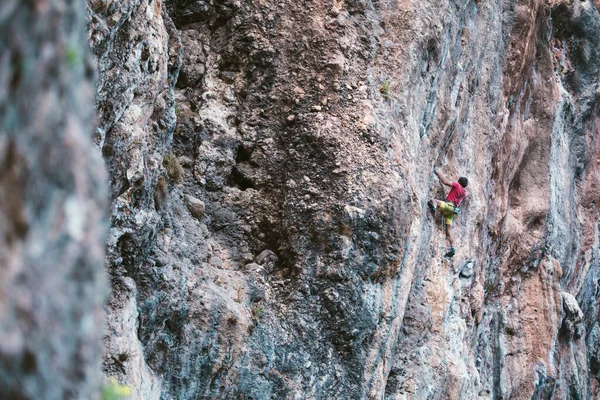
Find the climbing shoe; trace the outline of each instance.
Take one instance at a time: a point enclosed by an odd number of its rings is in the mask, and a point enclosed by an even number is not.
[[[427,204],[432,212],[435,212],[436,210],[436,209],[432,201],[430,199]]]
[[[455,251],[454,247],[451,247],[449,252],[445,254],[445,257],[451,258],[452,257],[455,255]]]

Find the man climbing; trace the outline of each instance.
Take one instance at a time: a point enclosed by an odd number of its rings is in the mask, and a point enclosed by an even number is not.
[[[448,257],[452,257],[455,255],[455,251],[451,228],[455,215],[460,212],[459,207],[461,203],[467,194],[466,188],[468,184],[468,181],[466,177],[460,177],[457,182],[453,182],[444,177],[440,172],[434,169],[434,173],[436,174],[443,184],[452,188],[446,198],[446,201],[431,199],[428,201],[428,205],[434,213],[438,209],[440,210],[445,219],[446,227],[446,234],[451,247],[449,252],[444,256]]]

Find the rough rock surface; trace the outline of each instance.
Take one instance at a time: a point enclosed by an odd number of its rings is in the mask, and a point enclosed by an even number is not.
[[[93,97],[93,64],[88,50],[85,17],[85,4],[77,1],[35,1],[3,0],[0,4],[0,399],[97,399],[100,394],[102,349],[103,303],[109,293],[104,275],[105,242],[108,229],[106,172],[98,150],[92,143]]]
[[[99,69],[97,100],[100,124],[96,138],[110,171],[112,201],[108,264],[113,288],[106,335],[105,370],[133,388],[137,399],[223,399],[590,399],[600,397],[600,327],[598,323],[598,198],[600,194],[598,140],[599,15],[597,2],[564,0],[420,1],[315,0],[193,1],[90,0],[90,38]],[[431,169],[435,166],[451,176],[467,175],[471,192],[454,227],[458,244],[455,259],[445,261],[440,218],[427,212],[426,199],[444,194]],[[205,205],[202,214],[189,211],[191,196]]]

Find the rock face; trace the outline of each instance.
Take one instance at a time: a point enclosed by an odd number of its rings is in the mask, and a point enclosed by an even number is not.
[[[598,324],[598,198],[600,194],[598,142],[598,82],[600,63],[598,4],[590,1],[316,1],[255,1],[123,0],[110,2],[89,0],[90,39],[98,64],[97,104],[100,122],[96,137],[109,169],[112,199],[108,265],[113,291],[109,305],[104,369],[134,389],[136,399],[223,399],[591,399],[600,396],[600,328]],[[427,199],[444,195],[433,166],[454,178],[468,176],[470,194],[453,228],[458,245],[454,259],[443,260],[445,240],[439,217],[427,212]]]
[[[87,43],[84,3],[73,1],[19,1],[7,0],[0,3],[0,398],[5,399],[94,399],[99,397],[101,380],[101,342],[104,317],[102,309],[108,290],[104,273],[105,243],[108,224],[106,220],[107,196],[106,174],[100,153],[91,140],[93,112],[93,67]]]

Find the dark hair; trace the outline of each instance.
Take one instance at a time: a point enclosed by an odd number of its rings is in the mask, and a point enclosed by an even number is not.
[[[464,188],[466,188],[468,184],[468,179],[465,177],[460,177],[458,181],[459,184]]]

